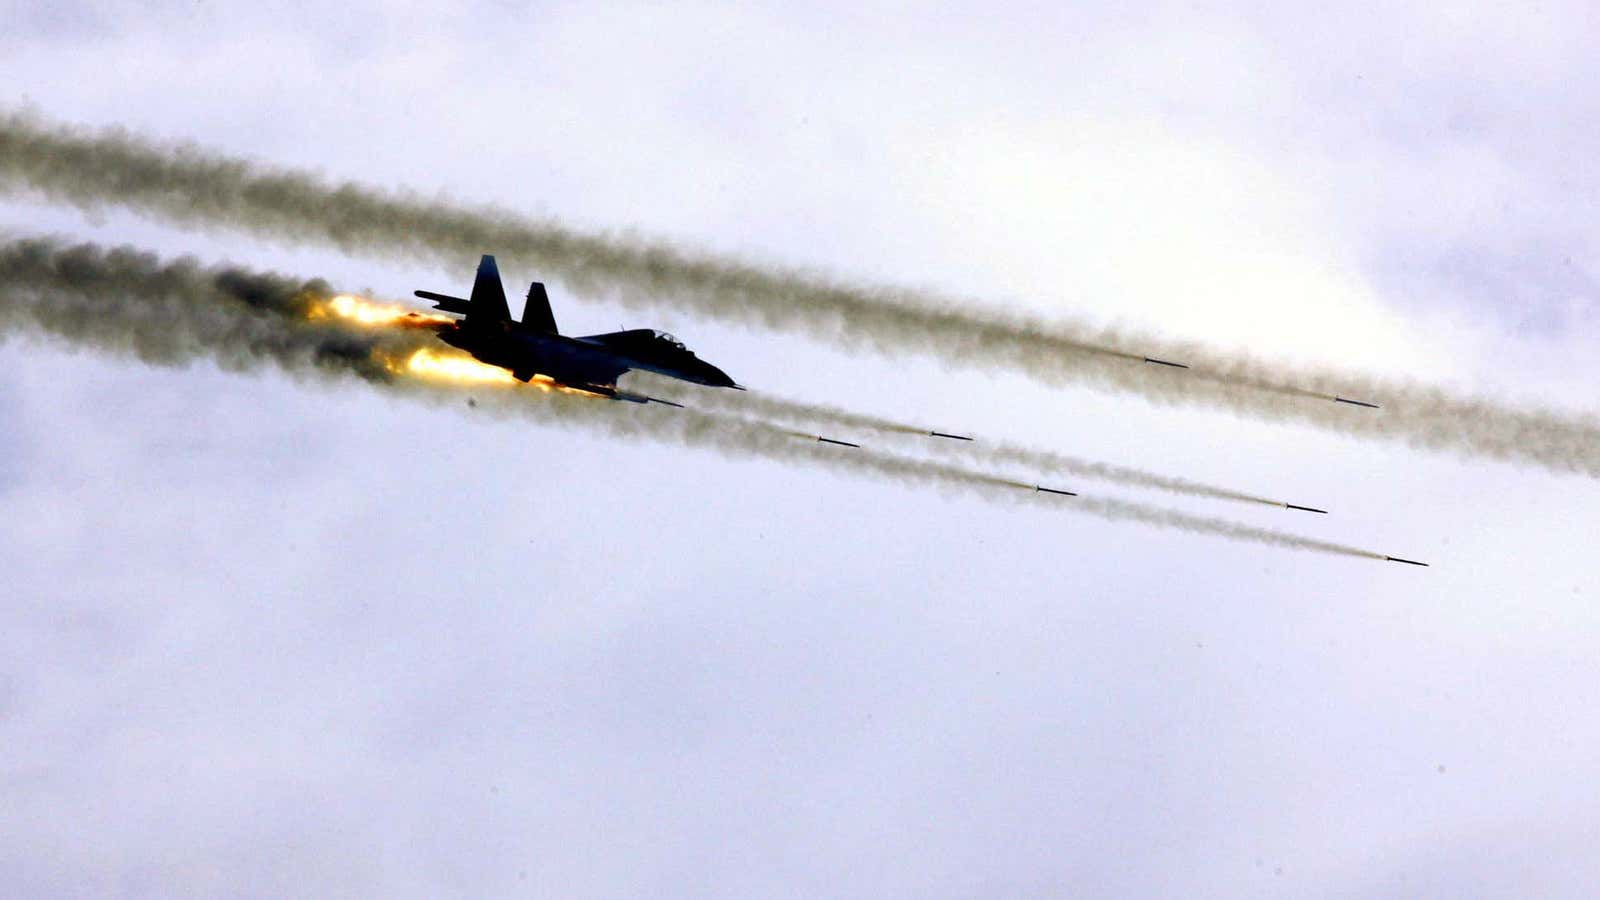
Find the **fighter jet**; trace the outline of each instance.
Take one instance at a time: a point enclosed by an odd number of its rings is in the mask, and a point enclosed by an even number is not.
[[[493,255],[483,255],[468,300],[418,289],[414,295],[435,302],[435,309],[464,316],[438,329],[439,339],[466,352],[486,364],[508,369],[517,380],[527,382],[539,374],[566,386],[620,400],[677,404],[619,390],[616,382],[623,373],[636,368],[703,385],[741,389],[725,372],[699,358],[672,335],[646,328],[585,336],[568,336],[559,334],[543,283],[533,282],[528,292],[521,321],[511,320],[503,284]]]

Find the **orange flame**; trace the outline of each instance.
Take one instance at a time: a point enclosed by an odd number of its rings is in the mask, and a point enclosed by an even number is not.
[[[515,384],[516,380],[508,370],[482,363],[466,354],[423,348],[415,351],[398,367],[392,364],[391,369],[399,368],[403,372],[430,380],[468,384]]]
[[[308,310],[307,317],[313,320],[339,318],[364,326],[426,327],[437,324],[446,324],[455,320],[450,316],[429,312],[422,312],[400,305],[380,303],[369,299],[346,294],[341,294],[322,300],[314,300]]]
[[[483,363],[460,351],[420,348],[403,359],[389,359],[384,362],[391,372],[413,376],[436,382],[464,385],[496,385],[517,386],[517,380],[508,370]],[[604,395],[564,385],[547,376],[535,374],[527,385],[542,391],[589,397],[604,397]]]
[[[508,369],[483,363],[469,355],[452,349],[420,348],[403,357],[379,351],[377,357],[392,374],[416,377],[434,382],[464,385],[497,385],[516,386],[519,382]],[[361,326],[374,327],[426,328],[456,321],[453,317],[436,313],[422,312],[400,305],[382,303],[353,295],[341,294],[326,298],[311,298],[306,315],[312,321],[338,318]],[[605,395],[564,385],[547,376],[535,374],[526,384],[542,391],[601,398]]]

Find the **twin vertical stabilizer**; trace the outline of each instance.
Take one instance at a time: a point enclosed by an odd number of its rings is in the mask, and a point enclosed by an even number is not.
[[[435,302],[435,308],[465,316],[469,323],[511,322],[507,299],[495,259],[492,255],[484,255],[481,259],[469,300],[422,290],[414,291],[415,295]],[[533,282],[528,292],[521,322],[527,329],[550,334],[558,333],[544,284],[539,282]]]

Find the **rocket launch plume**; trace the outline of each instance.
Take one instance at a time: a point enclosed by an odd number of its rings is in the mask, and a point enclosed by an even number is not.
[[[1207,406],[1273,421],[1304,423],[1351,435],[1394,440],[1410,446],[1600,477],[1600,421],[1455,394],[1429,384],[1287,367],[1250,356],[1072,320],[1043,320],[982,309],[978,304],[932,293],[851,285],[811,271],[747,262],[638,237],[578,231],[560,224],[347,183],[334,186],[307,172],[269,167],[185,146],[168,146],[114,129],[95,133],[46,124],[27,114],[0,115],[0,188],[21,189],[90,209],[114,203],[187,227],[229,227],[292,242],[330,244],[348,252],[436,262],[464,270],[485,250],[502,254],[535,271],[559,277],[581,295],[616,300],[635,308],[672,306],[755,327],[799,333],[848,349],[923,353],[970,366],[1014,369],[1050,384],[1074,383],[1138,395],[1156,403]]]
[[[85,347],[134,356],[151,364],[183,365],[200,358],[214,359],[224,370],[245,371],[273,362],[294,375],[346,372],[375,381],[389,377],[380,359],[410,344],[420,346],[424,337],[396,331],[355,332],[333,321],[319,321],[310,314],[312,301],[334,296],[326,283],[291,279],[232,268],[204,268],[190,258],[164,264],[153,255],[126,248],[104,250],[88,243],[65,247],[49,240],[21,240],[0,245],[0,335],[21,330],[39,332]],[[299,327],[285,327],[289,320],[301,320]]]
[[[403,314],[370,313],[370,304],[347,304],[343,314],[329,285],[227,267],[207,268],[187,259],[169,263],[129,248],[105,250],[92,245],[63,246],[50,240],[22,240],[0,245],[0,338],[16,332],[44,335],[82,346],[171,366],[211,358],[224,368],[242,372],[270,364],[296,375],[315,377],[355,376],[373,385],[420,399],[459,401],[470,391],[480,409],[564,426],[594,428],[618,437],[703,447],[737,457],[758,457],[846,470],[905,483],[971,491],[990,499],[1035,500],[1117,521],[1130,521],[1273,546],[1381,560],[1386,556],[1350,546],[1121,500],[1074,497],[1066,502],[1042,497],[1031,485],[949,464],[796,440],[789,430],[758,421],[691,410],[663,411],[558,394],[537,397],[520,385],[495,381],[487,373],[414,366],[419,354],[437,353],[426,323]],[[463,366],[477,366],[471,358],[457,357]],[[353,305],[369,310],[354,315]]]

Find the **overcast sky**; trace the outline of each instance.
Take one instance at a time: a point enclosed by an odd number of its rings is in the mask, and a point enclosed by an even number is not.
[[[1430,570],[1271,549],[793,467],[415,405],[365,388],[140,364],[13,337],[0,356],[0,882],[12,896],[1589,896],[1600,877],[1597,485],[1590,479],[1448,456],[905,358],[582,301],[548,277],[557,320],[574,332],[660,326],[751,387],[1326,506],[1329,517],[1084,487],[1432,561]],[[1386,4],[960,5],[452,5],[43,4],[0,2],[0,104],[324,172],[891,285],[931,286],[1005,308],[1131,325],[1286,360],[1401,375],[1591,413],[1600,300],[1600,75],[1593,4],[1461,4],[1441,13]],[[61,234],[309,276],[390,298],[466,288],[472,273],[410,267],[0,198],[0,231]],[[543,274],[502,255],[509,288]]]

